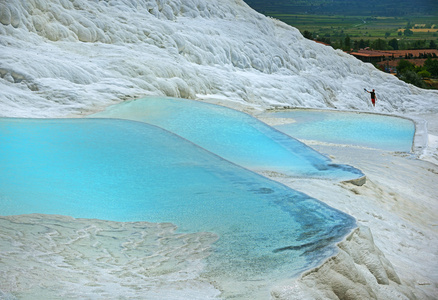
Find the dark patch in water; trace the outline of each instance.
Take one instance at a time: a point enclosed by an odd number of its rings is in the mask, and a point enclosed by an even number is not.
[[[274,190],[269,188],[260,188],[256,190],[252,190],[257,194],[270,194],[274,193]]]

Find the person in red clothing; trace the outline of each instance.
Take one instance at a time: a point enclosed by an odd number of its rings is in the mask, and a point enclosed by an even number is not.
[[[373,105],[374,106],[375,106],[376,98],[375,90],[374,89],[371,91],[369,91],[365,89],[365,91],[371,94],[371,101]]]

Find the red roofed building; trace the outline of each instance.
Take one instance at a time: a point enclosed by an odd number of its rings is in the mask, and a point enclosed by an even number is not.
[[[407,50],[376,50],[363,49],[353,52],[349,53],[362,61],[372,63],[390,73],[395,73],[397,65],[401,59],[406,59],[410,62],[418,66],[422,66],[427,58],[427,57],[438,58],[438,49],[429,49]]]
[[[385,57],[385,56],[382,52],[378,51],[370,50],[366,49],[362,49],[355,52],[350,52],[350,54],[361,60],[365,62],[373,63],[377,63],[383,61]]]

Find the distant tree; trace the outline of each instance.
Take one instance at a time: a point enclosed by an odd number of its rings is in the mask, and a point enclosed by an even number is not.
[[[412,72],[415,68],[415,65],[406,60],[402,59],[403,60],[400,60],[397,66],[397,72],[400,74],[402,74],[406,72],[407,71],[412,70]]]
[[[371,45],[371,47],[375,50],[386,50],[388,45],[385,40],[380,39],[376,39],[378,40],[373,41]]]
[[[438,77],[438,59],[433,59],[429,57],[430,58],[427,58],[424,64],[424,68],[430,73],[432,77]]]
[[[388,45],[392,47],[394,51],[395,50],[399,50],[398,40],[395,38],[391,39],[388,43]]]
[[[426,70],[422,70],[416,73],[418,74],[418,75],[424,79],[424,78],[428,78],[431,77],[431,73]]]
[[[336,44],[335,48],[340,49],[344,49],[344,42],[341,38],[339,41],[340,42]]]
[[[387,38],[392,34],[390,32],[386,32],[385,34],[385,38]]]
[[[353,43],[353,49],[355,50],[359,50],[360,48],[359,47],[359,43],[356,39]]]
[[[414,41],[413,45],[413,49],[422,49],[426,48],[426,40],[417,40],[415,41]]]
[[[362,39],[359,41],[359,49],[363,49],[367,46],[365,41]]]
[[[415,72],[411,70],[408,70],[400,75],[400,79],[408,83],[410,83],[421,88],[427,88],[427,86],[420,75],[419,75]]]
[[[438,49],[438,47],[436,43],[434,42],[436,41],[431,40],[429,45],[429,49]]]
[[[344,50],[349,51],[351,50],[351,40],[349,36],[347,35],[344,40]]]
[[[412,31],[409,29],[405,29],[404,31],[404,35],[407,36],[412,36],[413,35],[413,31]]]
[[[331,39],[328,37],[319,37],[321,38],[317,38],[317,40],[327,44],[331,45]]]
[[[306,30],[303,32],[303,36],[308,39],[313,40],[313,34],[310,32]]]

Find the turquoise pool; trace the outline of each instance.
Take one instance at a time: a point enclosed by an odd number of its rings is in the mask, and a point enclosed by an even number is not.
[[[335,243],[343,238],[356,224],[353,218],[310,197],[259,175],[226,160],[166,130],[145,123],[113,119],[6,119],[0,121],[0,215],[11,215],[35,213],[64,215],[83,218],[129,222],[133,221],[168,222],[176,224],[181,232],[213,232],[219,237],[208,260],[207,270],[214,281],[223,276],[234,282],[256,280],[279,280],[292,277],[314,266],[335,252]]]
[[[415,124],[410,120],[393,116],[375,114],[351,112],[325,111],[313,110],[298,110],[271,112],[263,115],[270,118],[280,118],[284,119],[286,124],[276,125],[275,128],[293,137],[303,140],[313,140],[331,143],[352,145],[389,151],[411,152],[415,130]]]
[[[230,161],[248,169],[259,172],[273,171],[293,177],[307,177],[329,179],[338,181],[356,179],[363,176],[361,171],[347,165],[334,164],[331,160],[299,141],[269,126],[248,114],[221,106],[185,99],[158,97],[149,97],[141,99],[128,101],[109,107],[104,111],[92,115],[93,118],[119,118],[144,122],[155,125],[170,131]]]

